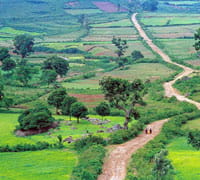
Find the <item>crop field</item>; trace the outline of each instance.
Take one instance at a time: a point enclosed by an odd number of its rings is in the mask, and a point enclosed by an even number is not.
[[[152,34],[155,38],[167,38],[171,39],[180,38],[193,38],[194,36],[194,34],[198,28],[199,28],[200,24],[198,25],[185,25],[173,26],[157,27],[148,27],[148,29]]]
[[[65,11],[69,14],[76,15],[87,14],[91,14],[102,13],[102,11],[98,9],[68,9]]]
[[[193,24],[199,24],[200,22],[200,16],[197,14],[186,15],[184,14],[180,15],[182,14],[177,15],[175,14],[156,14],[155,17],[153,13],[151,14],[144,14],[141,19],[141,22],[146,26],[155,26],[172,25],[176,25]]]
[[[131,19],[124,19],[122,20],[109,22],[105,23],[93,24],[90,26],[95,27],[121,27],[124,26],[122,27],[126,26],[128,27],[131,26],[132,28],[133,25],[130,20]]]
[[[187,139],[183,137],[181,138],[177,138],[170,143],[167,148],[169,152],[168,158],[172,161],[172,165],[174,166],[176,174],[175,175],[175,180],[199,180],[200,178],[199,174],[200,164],[200,152],[196,150],[190,145],[187,144]]]
[[[43,179],[56,180],[54,179],[63,180],[69,180],[72,172],[73,167],[76,165],[77,159],[76,154],[65,149],[66,150],[47,150],[31,152],[6,153],[1,153],[0,158],[1,169],[0,174],[0,179],[6,179],[25,180],[30,179],[39,180]]]
[[[196,60],[199,58],[196,56],[196,52],[193,46],[194,42],[194,40],[192,39],[159,39],[158,42],[161,42],[162,46],[162,47],[174,60],[179,59],[177,60],[187,61],[187,62],[191,60]]]

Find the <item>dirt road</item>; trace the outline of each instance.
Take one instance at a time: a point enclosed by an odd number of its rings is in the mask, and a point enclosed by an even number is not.
[[[168,120],[162,120],[160,121],[156,121],[149,125],[154,129],[154,130],[153,134],[149,135],[147,135],[143,133],[134,139],[123,144],[119,145],[113,146],[108,158],[106,160],[103,167],[103,172],[98,178],[98,180],[122,180],[125,178],[126,174],[126,170],[128,162],[131,157],[132,154],[142,147],[156,136],[158,135],[163,125]],[[179,101],[186,101],[192,104],[196,105],[197,108],[200,109],[200,103],[194,101],[185,97],[185,96],[179,94],[179,93],[174,87],[173,89],[173,84],[179,79],[192,73],[194,70],[190,68],[180,64],[173,62],[168,55],[163,52],[160,48],[155,45],[152,41],[146,34],[138,22],[136,18],[137,14],[133,14],[132,18],[132,22],[133,22],[140,35],[152,49],[152,50],[160,55],[164,61],[173,64],[182,68],[183,72],[177,75],[172,81],[164,83],[165,94],[168,98],[169,97],[175,96]]]

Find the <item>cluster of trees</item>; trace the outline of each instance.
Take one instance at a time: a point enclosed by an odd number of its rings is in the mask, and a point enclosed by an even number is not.
[[[48,104],[53,105],[56,109],[56,113],[59,114],[60,114],[60,110],[62,114],[72,116],[77,118],[77,123],[79,123],[80,118],[81,118],[85,117],[88,113],[88,110],[83,103],[77,101],[77,99],[68,95],[65,88],[61,87],[59,87],[50,94],[48,98]]]
[[[11,74],[13,74],[13,70],[16,69],[14,74],[16,79],[24,86],[27,86],[30,80],[32,79],[33,75],[38,73],[38,69],[35,68],[31,65],[28,62],[25,58],[33,52],[34,40],[32,36],[25,34],[21,35],[19,35],[14,38],[14,48],[15,48],[13,52],[21,56],[21,59],[16,61],[11,58],[8,48],[4,48],[4,47],[0,48],[0,63],[2,64],[1,69],[10,73]],[[42,82],[47,83],[48,85],[56,81],[58,75],[62,76],[66,75],[69,69],[69,65],[67,61],[64,59],[59,57],[53,56],[45,60],[42,67],[41,66],[42,74],[41,78]]]
[[[125,64],[129,63],[129,64],[139,59],[144,58],[143,54],[139,51],[138,50],[134,50],[131,54],[131,57],[124,57],[125,54],[127,49],[128,49],[127,41],[120,38],[113,37],[112,41],[112,45],[113,44],[116,46],[117,50],[115,52],[117,56],[117,61],[116,61],[119,67],[124,67]]]
[[[139,0],[130,0],[128,4],[129,11],[130,13],[144,11],[152,11],[152,12],[157,10],[158,8],[159,2],[156,0],[147,0],[143,1]]]
[[[197,52],[200,51],[200,28],[198,29],[197,29],[196,33],[194,35],[195,41],[196,41],[194,45],[195,49]]]

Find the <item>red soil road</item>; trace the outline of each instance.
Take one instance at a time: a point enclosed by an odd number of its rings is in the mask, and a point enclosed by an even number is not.
[[[147,135],[143,133],[134,139],[125,143],[120,145],[112,146],[113,148],[109,154],[108,158],[105,161],[102,174],[98,177],[98,180],[123,180],[126,176],[126,169],[128,162],[131,157],[132,154],[142,147],[156,136],[158,135],[164,123],[168,121],[167,119],[163,120],[162,120],[151,123],[150,125],[153,130],[153,134],[149,135]],[[184,96],[180,95],[177,90],[173,87],[173,85],[177,80],[194,72],[194,70],[190,68],[180,64],[173,62],[172,61],[168,55],[163,52],[160,48],[155,45],[152,41],[146,34],[138,22],[136,18],[137,14],[133,14],[132,18],[132,22],[133,22],[140,35],[152,49],[154,51],[160,55],[164,61],[173,64],[182,68],[183,72],[176,76],[175,79],[169,82],[164,83],[165,93],[166,96],[169,97],[175,96],[179,101],[186,101],[192,104],[196,105],[197,108],[200,109],[200,103],[194,101],[189,99]]]
[[[125,178],[126,174],[126,169],[128,162],[131,157],[131,155],[139,149],[141,148],[156,136],[159,134],[162,127],[164,123],[168,121],[168,119],[164,119],[166,120],[162,120],[154,122],[149,125],[153,130],[152,134],[145,134],[144,132],[137,137],[132,140],[120,145],[112,146],[113,148],[114,146],[114,150],[111,151],[108,158],[106,160],[103,167],[103,172],[98,178],[98,180],[121,180]]]

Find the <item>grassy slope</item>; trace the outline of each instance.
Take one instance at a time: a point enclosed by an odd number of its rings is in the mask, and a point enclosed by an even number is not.
[[[45,179],[52,180],[69,180],[73,168],[76,164],[77,159],[75,153],[67,151],[68,150],[45,150],[41,151],[30,152],[8,153],[1,153],[0,156],[0,162],[1,166],[0,173],[0,179],[5,180],[11,179],[20,180],[34,179],[35,180],[47,180]]]
[[[176,171],[175,180],[200,180],[200,176],[199,172],[200,166],[200,151],[195,150],[194,148],[187,144],[187,142],[186,138],[177,138],[171,142],[167,148],[169,152],[168,158],[172,161],[172,163]]]

